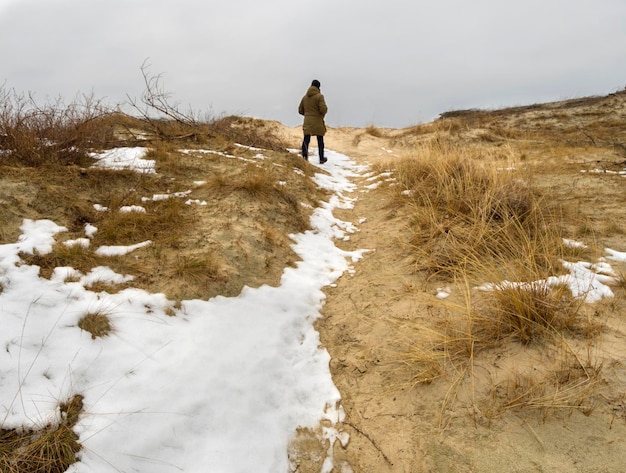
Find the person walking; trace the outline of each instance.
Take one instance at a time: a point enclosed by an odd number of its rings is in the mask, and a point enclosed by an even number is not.
[[[304,138],[302,145],[302,157],[308,161],[308,150],[311,137],[314,134],[317,138],[320,165],[328,161],[324,156],[324,137],[326,130],[324,119],[328,109],[324,97],[320,91],[320,82],[317,80],[313,80],[305,95],[302,99],[298,107],[299,114],[304,116],[303,127]]]

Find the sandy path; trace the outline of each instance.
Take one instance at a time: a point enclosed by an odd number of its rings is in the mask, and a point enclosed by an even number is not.
[[[341,394],[346,415],[345,430],[351,434],[347,448],[335,445],[335,464],[348,463],[355,473],[476,472],[621,472],[626,464],[626,427],[623,402],[613,409],[597,409],[588,417],[575,410],[562,416],[542,417],[539,412],[510,413],[490,421],[458,404],[446,410],[444,424],[441,406],[453,381],[449,379],[412,389],[407,382],[407,372],[392,363],[393,353],[411,338],[407,329],[437,314],[438,301],[434,296],[436,289],[412,275],[402,247],[403,210],[390,208],[383,194],[367,188],[377,181],[375,176],[356,178],[358,199],[353,210],[340,211],[337,217],[354,222],[366,219],[349,241],[337,243],[347,250],[362,248],[375,249],[356,265],[354,274],[342,276],[335,287],[326,288],[327,300],[322,312],[324,317],[316,323],[323,345],[330,353],[333,379]],[[365,135],[362,129],[329,130],[326,146],[346,154],[360,164],[371,164],[390,155],[385,139]],[[287,132],[294,148],[298,146],[301,131],[297,128]],[[475,368],[490,373],[494,359],[487,359]],[[317,471],[303,467],[296,471]]]

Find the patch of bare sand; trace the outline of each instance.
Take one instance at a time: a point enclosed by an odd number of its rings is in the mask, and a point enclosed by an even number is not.
[[[621,472],[626,464],[626,374],[622,362],[626,353],[623,294],[619,292],[610,307],[599,305],[590,312],[605,323],[602,338],[587,346],[604,368],[591,411],[572,409],[541,410],[537,409],[509,410],[495,414],[490,411],[488,394],[499,379],[512,373],[533,375],[536,366],[553,364],[555,360],[540,350],[522,348],[514,344],[482,354],[471,364],[472,373],[451,373],[429,384],[411,385],[411,369],[397,364],[395,355],[414,338],[419,344],[420,334],[432,329],[432,321],[445,312],[445,303],[435,297],[437,283],[424,280],[412,272],[404,238],[407,215],[403,208],[394,207],[386,193],[371,189],[372,177],[358,179],[357,201],[353,210],[340,211],[338,217],[355,222],[362,218],[367,219],[349,242],[338,242],[347,249],[366,248],[375,249],[357,264],[353,275],[344,275],[334,287],[328,289],[322,318],[316,323],[323,345],[330,353],[333,379],[341,394],[346,416],[342,428],[351,435],[346,448],[335,442],[335,473],[344,472],[346,463],[356,473],[479,472]],[[596,149],[581,153],[579,148],[575,166],[545,176],[539,184],[578,209],[578,222],[590,220],[598,227],[626,217],[626,211],[610,198],[625,184],[618,176],[592,175],[581,178],[578,166],[583,161],[591,165],[597,161]],[[326,147],[345,153],[361,164],[370,164],[409,149],[399,131],[383,130],[378,137],[361,129],[329,129]],[[325,450],[308,446],[292,456],[299,472],[317,472]],[[620,250],[626,250],[622,233],[615,232],[592,237],[597,248],[609,242]],[[302,132],[299,128],[284,129],[284,138],[293,147],[299,147]],[[598,202],[605,202],[607,215],[598,216]],[[600,150],[600,159],[606,161],[613,158]],[[573,177],[577,180],[576,193],[571,187]],[[300,435],[300,445],[306,444],[306,435]]]
[[[365,129],[349,127],[343,127],[341,128],[328,128],[325,138],[325,146],[330,149],[344,153],[355,159],[360,159],[365,161],[394,156],[394,151],[385,147],[390,145],[388,137],[378,137],[373,135]],[[285,127],[275,122],[275,127],[274,133],[281,137],[288,147],[295,149],[300,149],[303,135],[301,126],[295,127]],[[317,153],[315,138],[310,145],[312,152]],[[392,133],[392,130],[380,129],[379,133]]]

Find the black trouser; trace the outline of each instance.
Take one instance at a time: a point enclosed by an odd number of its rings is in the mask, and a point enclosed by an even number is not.
[[[308,149],[311,137],[311,135],[304,135],[304,139],[302,145],[302,155],[304,159],[308,158]],[[317,139],[319,154],[319,159],[324,161],[324,137],[316,134]]]

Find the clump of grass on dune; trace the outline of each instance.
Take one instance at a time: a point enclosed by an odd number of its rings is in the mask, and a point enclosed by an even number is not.
[[[439,423],[443,429],[452,420],[449,416],[461,405],[475,415],[477,420],[488,422],[510,411],[529,414],[538,413],[545,419],[549,415],[577,410],[587,415],[595,408],[601,381],[602,365],[592,361],[591,356],[584,360],[574,353],[574,346],[584,346],[588,341],[577,344],[577,337],[584,335],[584,326],[595,323],[580,316],[581,301],[573,299],[567,290],[561,287],[552,290],[536,285],[495,291],[486,295],[467,287],[464,303],[459,305],[453,302],[445,304],[445,314],[433,322],[430,345],[412,344],[405,350],[395,354],[396,361],[401,360],[406,373],[420,373],[430,366],[438,367],[437,378],[448,383],[446,395],[442,400]],[[413,378],[413,385],[424,383],[425,379]],[[475,368],[489,366],[487,371]],[[529,359],[538,360],[535,365]]]
[[[148,203],[146,212],[120,212],[119,209],[124,201],[114,198],[105,204],[112,205],[107,212],[93,212],[88,221],[96,226],[98,230],[89,247],[85,248],[79,245],[68,246],[60,242],[53,246],[52,252],[45,254],[20,254],[21,259],[26,263],[39,266],[41,277],[49,278],[56,267],[70,266],[84,273],[99,265],[107,265],[111,258],[99,256],[94,252],[94,248],[103,245],[127,245],[148,240],[156,240],[162,243],[166,242],[172,246],[176,246],[176,242],[183,239],[186,231],[193,222],[193,214],[180,198],[171,198]],[[77,226],[77,230],[82,228]]]
[[[212,253],[201,255],[181,255],[177,256],[172,267],[172,274],[176,277],[184,281],[194,282],[201,284],[211,281],[226,279],[222,265],[217,255]]]
[[[450,275],[472,271],[472,266],[480,266],[486,259],[500,262],[548,254],[556,256],[562,249],[562,240],[554,223],[555,212],[517,171],[499,171],[495,164],[482,159],[479,151],[466,150],[449,142],[434,141],[426,145],[414,156],[407,157],[393,164],[399,184],[397,198],[408,202],[412,209],[409,225],[411,247],[414,252],[416,269],[430,273]],[[550,265],[552,258],[542,259],[540,266]]]
[[[215,175],[210,178],[206,186],[214,192],[223,195],[240,192],[248,195],[259,205],[265,205],[275,209],[284,208],[283,213],[289,216],[289,220],[295,231],[303,231],[309,228],[308,216],[295,193],[291,191],[289,187],[278,184],[281,175],[265,168],[249,165],[233,175]]]
[[[405,320],[398,320],[391,318],[386,318],[387,323],[392,327],[393,336],[380,351],[387,364],[386,378],[390,387],[400,387],[413,390],[416,386],[429,384],[446,375],[446,366],[449,360],[443,344],[440,331],[426,328],[422,325],[415,324]]]
[[[269,199],[277,195],[281,192],[277,183],[277,176],[273,173],[262,167],[249,165],[237,170],[236,174],[228,175],[215,175],[210,178],[206,186],[213,190],[223,194],[227,194],[235,192],[244,192],[257,199]]]
[[[114,330],[107,313],[103,311],[92,311],[81,317],[78,323],[78,327],[85,331],[90,332],[92,339],[102,338],[107,336]]]
[[[384,131],[372,124],[372,125],[367,126],[365,129],[365,133],[376,138],[382,138],[385,136]]]
[[[128,203],[115,201],[105,202],[110,211],[99,213],[94,221],[99,230],[94,239],[97,244],[126,244],[149,240],[166,240],[173,244],[176,240],[184,238],[186,232],[194,222],[193,213],[182,198],[173,197],[144,203],[145,212],[120,212],[121,203]]]
[[[278,137],[275,131],[270,123],[252,118],[247,118],[235,116],[228,116],[213,121],[211,124],[211,130],[234,142],[245,145],[264,149],[281,151],[286,149],[286,146],[282,139]]]
[[[241,174],[239,179],[231,184],[233,191],[244,191],[254,198],[269,198],[278,192],[275,180],[271,174],[264,170],[263,171],[256,169],[247,169]]]
[[[579,318],[581,302],[574,299],[568,289],[564,286],[552,288],[541,282],[532,282],[521,284],[501,284],[492,294],[492,308],[493,320],[497,323],[499,332],[496,338],[511,337],[526,345],[556,333],[574,332],[579,323],[584,323]]]
[[[568,414],[577,409],[585,415],[590,415],[597,403],[596,397],[603,383],[601,375],[603,371],[602,365],[592,363],[588,360],[582,359],[567,349],[563,353],[557,354],[555,364],[544,369],[535,369],[532,373],[526,372],[516,372],[506,379],[492,386],[489,408],[483,411],[496,416],[508,411],[534,410],[539,412],[544,419],[553,412],[562,412]]]
[[[575,337],[582,336],[592,336],[598,331],[593,329],[593,321],[582,316],[581,311],[582,302],[574,298],[565,286],[550,287],[540,281],[523,283],[512,283],[506,282],[497,284],[495,290],[488,292],[478,291],[466,284],[464,299],[462,304],[448,303],[448,314],[437,322],[440,344],[447,353],[451,362],[463,364],[483,350],[502,346],[507,343],[513,342],[526,346],[546,346],[565,335]]]
[[[404,387],[411,389],[418,385],[429,384],[445,375],[446,358],[446,354],[434,341],[424,342],[420,340],[412,340],[406,339],[401,342],[402,349],[395,351],[391,349],[388,360],[394,368],[389,370],[390,379],[395,380],[399,379],[406,380]],[[397,383],[397,381],[392,381],[392,383]]]
[[[39,275],[49,280],[55,268],[70,266],[85,273],[102,262],[102,258],[99,257],[91,250],[78,245],[74,246],[70,246],[60,243],[53,246],[53,252],[43,254],[39,253],[29,254],[21,253],[20,258],[26,264],[39,266]]]
[[[0,426],[0,470],[4,473],[63,473],[77,460],[76,455],[80,448],[78,437],[72,430],[83,407],[82,396],[76,395],[66,402],[61,403],[59,407],[61,415],[59,421],[48,424],[36,429],[5,429]]]

